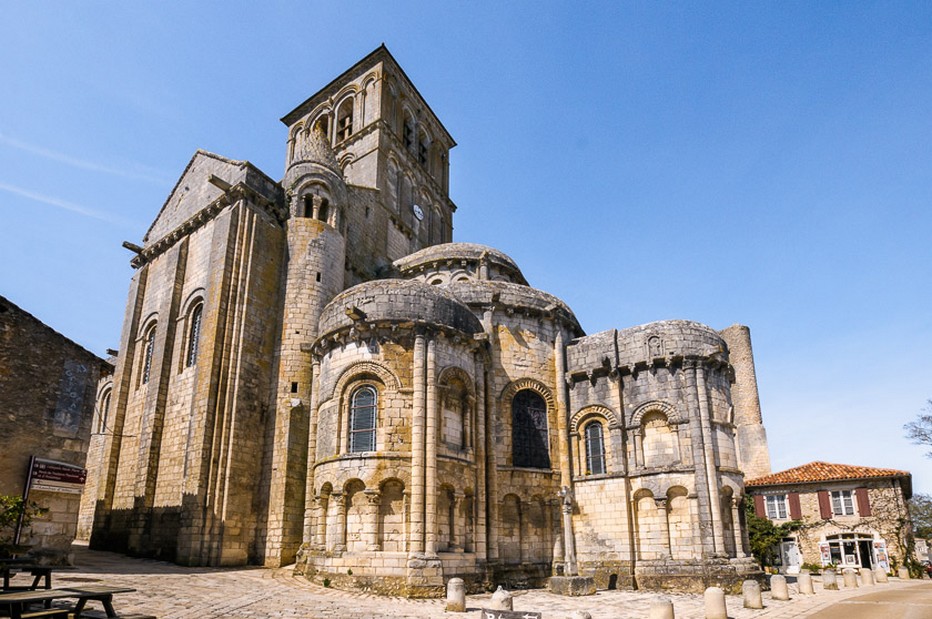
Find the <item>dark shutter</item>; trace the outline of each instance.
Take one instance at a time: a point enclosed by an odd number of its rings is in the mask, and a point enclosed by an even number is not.
[[[859,516],[864,517],[871,516],[872,514],[867,488],[857,488],[855,491]]]
[[[764,501],[764,497],[760,495],[754,495],[753,499],[754,499],[755,514],[759,517],[763,518],[767,517],[765,509]]]
[[[818,491],[818,497],[821,519],[831,519],[833,514],[830,495],[829,495],[828,491]]]
[[[801,509],[799,493],[789,493],[788,497],[789,503],[790,518],[794,520],[800,520],[802,516],[801,513]]]

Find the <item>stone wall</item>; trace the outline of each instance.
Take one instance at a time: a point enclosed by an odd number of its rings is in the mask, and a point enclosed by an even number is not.
[[[112,369],[108,363],[55,331],[5,298],[0,297],[0,494],[22,496],[32,456],[84,467],[92,431],[98,378]],[[76,535],[81,495],[43,491],[31,491],[29,500],[48,510],[21,539],[22,543],[34,546],[33,550],[51,561],[66,561],[70,545]]]

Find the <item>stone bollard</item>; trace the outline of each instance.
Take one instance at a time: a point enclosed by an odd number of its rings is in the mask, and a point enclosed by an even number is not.
[[[675,619],[673,603],[669,598],[661,598],[652,602],[649,611],[648,619]]]
[[[786,601],[790,599],[789,593],[785,576],[781,575],[775,575],[770,578],[771,596],[773,600]]]
[[[871,569],[863,568],[860,573],[861,581],[861,586],[873,586],[875,583],[874,577],[874,573]]]
[[[803,595],[814,595],[814,590],[812,578],[809,572],[801,571],[797,578],[799,593]]]
[[[586,611],[577,610],[569,615],[568,619],[591,619],[591,614]]]
[[[759,582],[752,580],[745,580],[742,585],[743,602],[744,608],[757,609],[763,608],[762,594]]]
[[[888,576],[887,571],[880,567],[877,567],[874,574],[876,582],[879,583],[888,583]]]
[[[705,619],[727,619],[727,610],[724,591],[718,587],[710,587],[705,590],[704,597]]]
[[[489,609],[494,610],[502,610],[513,611],[513,595],[499,586],[492,596]]]
[[[447,588],[446,606],[445,610],[449,612],[465,612],[466,608],[465,583],[463,579],[459,578],[452,578],[448,581]]]
[[[900,567],[898,570],[898,578],[906,580],[910,579],[910,576],[908,568],[904,567]]]
[[[843,570],[844,585],[846,589],[853,589],[858,588],[857,575],[854,569],[848,568]]]
[[[823,590],[838,590],[837,575],[834,569],[827,569],[822,571]]]

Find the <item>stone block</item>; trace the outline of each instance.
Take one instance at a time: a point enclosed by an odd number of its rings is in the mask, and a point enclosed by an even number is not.
[[[595,579],[588,576],[555,576],[550,578],[549,587],[551,592],[560,595],[575,597],[593,595],[596,593]]]

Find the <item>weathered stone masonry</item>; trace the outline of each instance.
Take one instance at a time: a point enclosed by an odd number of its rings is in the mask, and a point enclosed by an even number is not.
[[[193,564],[284,564],[294,560],[307,578],[413,596],[439,595],[449,577],[460,576],[474,589],[496,583],[543,585],[551,575],[593,574],[599,586],[701,587],[710,583],[733,584],[756,569],[747,556],[740,509],[745,466],[769,468],[748,332],[741,326],[719,333],[698,323],[671,321],[586,336],[566,303],[532,287],[510,257],[489,247],[451,242],[454,205],[449,198],[448,151],[455,143],[385,48],[380,47],[282,119],[289,129],[284,180],[277,184],[250,165],[198,151],[144,240],[131,289],[114,385],[115,431],[101,449],[91,544]]]

